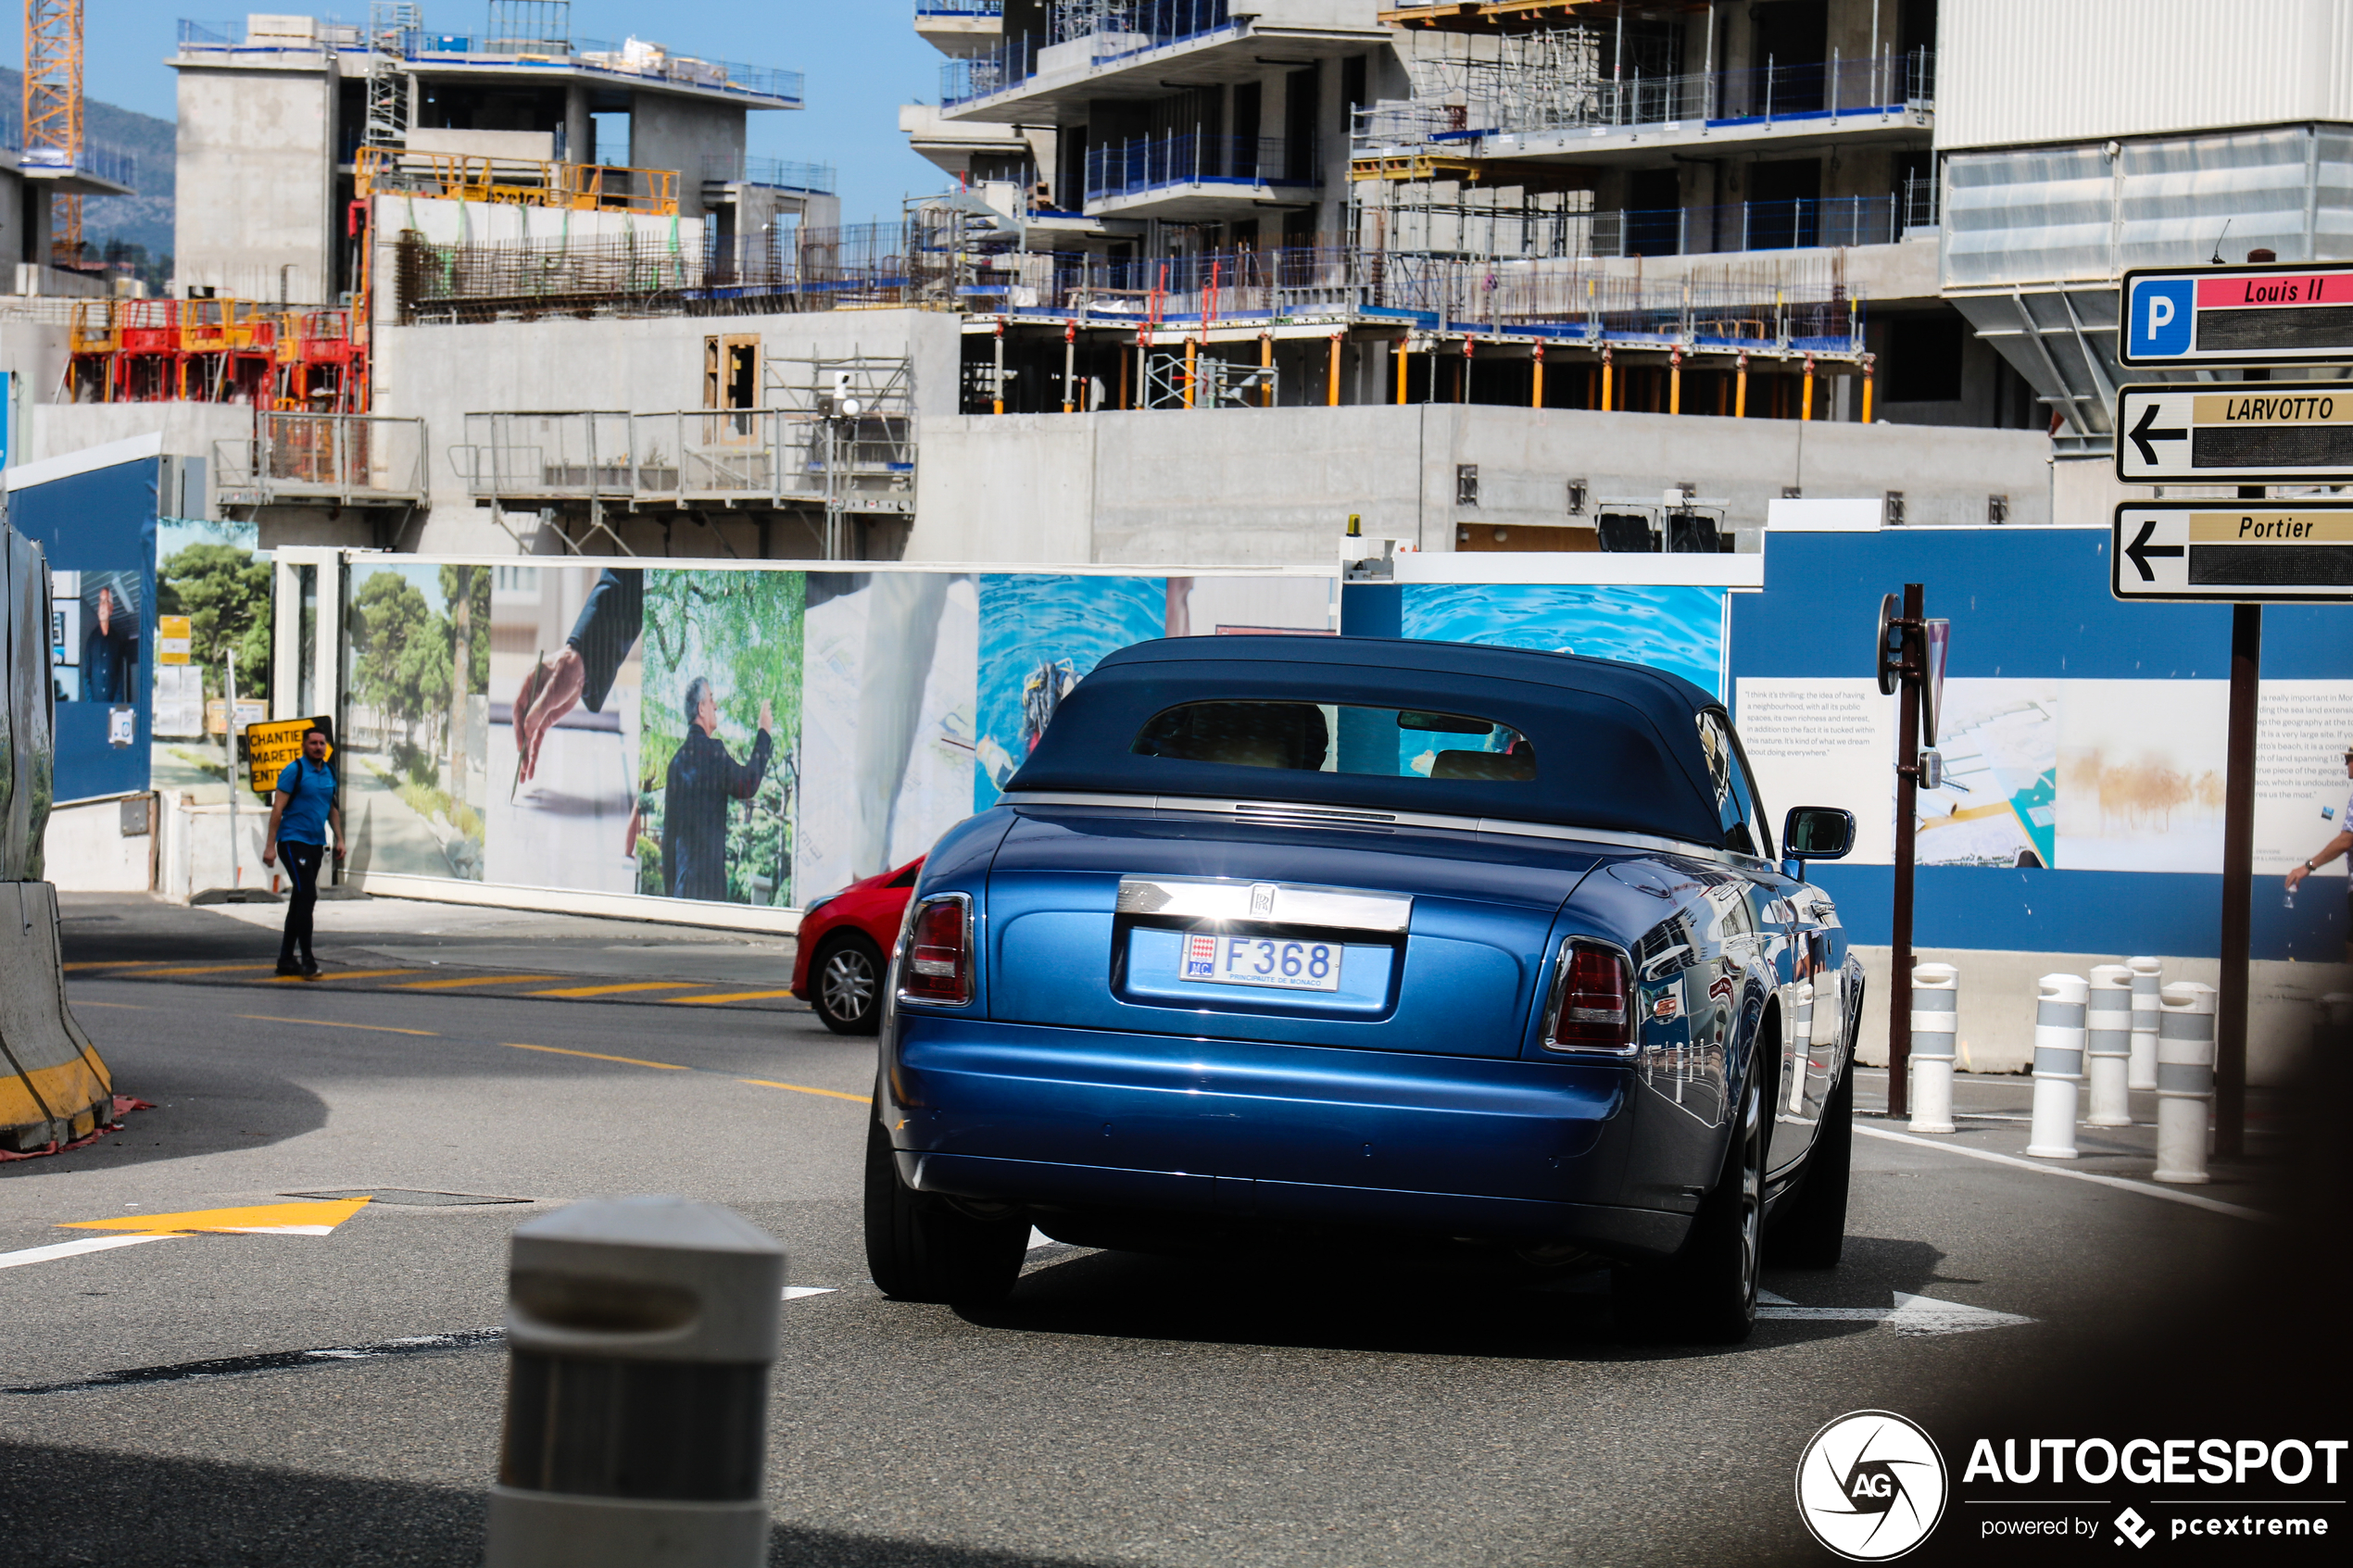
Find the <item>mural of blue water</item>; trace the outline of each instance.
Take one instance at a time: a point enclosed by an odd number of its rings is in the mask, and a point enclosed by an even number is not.
[[[1164,634],[1168,580],[1159,577],[1119,577],[1063,574],[986,574],[979,578],[979,638],[977,718],[979,767],[975,770],[975,810],[986,809],[1033,747],[1063,696],[1108,653]]]
[[[1681,677],[1721,697],[1725,692],[1723,628],[1728,590],[1720,587],[1608,585],[1408,583],[1402,587],[1402,633],[1409,638],[1515,646],[1642,663]]]

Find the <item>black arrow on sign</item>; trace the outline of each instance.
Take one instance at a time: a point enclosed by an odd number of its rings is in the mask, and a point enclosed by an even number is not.
[[[2155,582],[2155,575],[2147,563],[2149,558],[2183,558],[2187,550],[2184,546],[2154,546],[2149,543],[2156,526],[2154,519],[2145,519],[2137,538],[2125,549],[2125,556],[2135,566],[2143,582]]]
[[[2138,446],[2144,462],[2154,467],[2158,461],[2151,443],[2158,441],[2187,440],[2190,433],[2186,428],[2154,429],[2153,425],[2158,411],[2157,403],[2153,401],[2145,407],[2141,419],[2129,433],[2130,439]]]

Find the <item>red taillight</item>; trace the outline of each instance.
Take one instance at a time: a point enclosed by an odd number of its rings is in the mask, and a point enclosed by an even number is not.
[[[911,922],[906,962],[899,985],[901,996],[911,1000],[964,1005],[972,996],[968,905],[960,896],[929,899],[916,909]]]
[[[1565,944],[1556,964],[1554,985],[1546,1017],[1543,1042],[1547,1049],[1626,1051],[1635,1044],[1629,963],[1623,954],[1606,947],[1573,941]]]

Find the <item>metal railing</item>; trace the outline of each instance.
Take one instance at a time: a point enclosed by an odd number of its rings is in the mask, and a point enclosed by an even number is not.
[[[1002,17],[1004,0],[913,0],[913,11],[917,19],[928,17]]]
[[[216,494],[223,505],[242,506],[318,503],[344,505],[421,505],[426,494],[426,428],[424,420],[364,414],[259,413],[254,433],[249,438],[219,440],[212,445]]]
[[[1588,232],[1583,254],[1600,257],[1652,257],[1735,253],[1893,244],[1902,238],[1904,216],[1898,196],[1752,202],[1708,207],[1611,211],[1581,216]],[[1578,224],[1580,215],[1571,215],[1566,221]]]
[[[1281,185],[1313,186],[1321,182],[1313,142],[1294,145],[1280,138],[1239,138],[1189,134],[1131,138],[1088,148],[1085,195],[1089,202],[1176,186],[1224,184],[1249,187]]]
[[[1249,25],[1232,19],[1228,0],[1134,0],[1128,5],[1094,8],[1102,14],[1097,30],[1054,48],[1092,39],[1089,69],[1096,69]],[[1037,74],[1038,45],[1027,35],[1007,39],[995,49],[970,59],[949,62],[942,73],[941,106],[946,108],[1015,88]]]
[[[740,182],[775,187],[791,191],[827,194],[836,193],[837,172],[835,166],[733,154],[708,154],[703,159],[702,177],[706,182]]]
[[[453,466],[476,499],[535,502],[592,501],[621,506],[757,503],[779,506],[846,502],[852,511],[904,511],[912,507],[912,451],[910,419],[904,412],[866,412],[855,417],[795,408],[746,408],[642,413],[576,411],[468,414],[465,441],[449,452]]]
[[[1501,72],[1441,99],[1388,100],[1356,112],[1355,137],[1360,149],[1469,140],[1491,133],[1684,125],[1694,129],[1777,124],[1933,109],[1935,88],[1935,52],[1923,48],[1906,53],[1796,64],[1775,64],[1742,70],[1645,76],[1637,72],[1535,89]]]
[[[359,193],[403,192],[451,199],[589,210],[627,211],[660,216],[677,214],[677,172],[671,170],[494,157],[475,155],[411,152],[399,148],[360,147],[354,153]]]

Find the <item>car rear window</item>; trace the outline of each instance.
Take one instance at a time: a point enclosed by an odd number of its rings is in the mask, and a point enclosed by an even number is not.
[[[1538,776],[1535,751],[1524,735],[1507,725],[1473,716],[1417,709],[1286,701],[1207,701],[1189,702],[1160,711],[1142,727],[1130,748],[1133,753],[1175,761],[1310,771],[1469,782],[1533,783]]]

